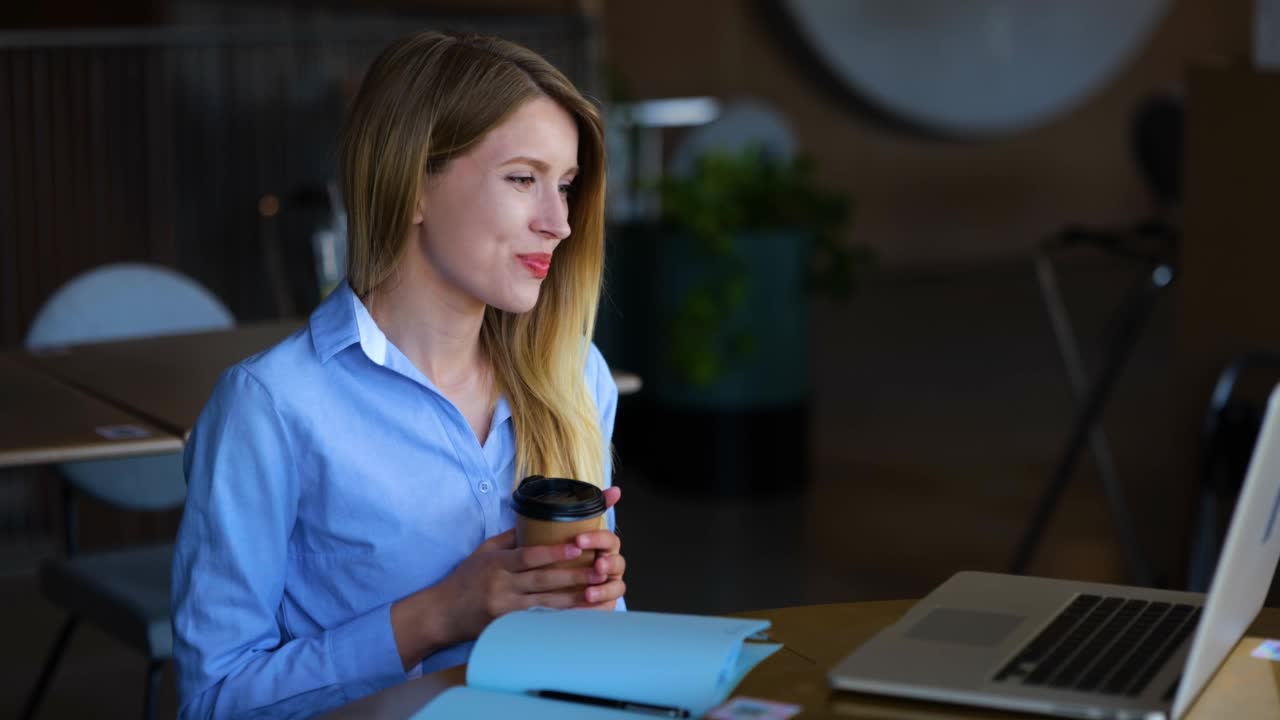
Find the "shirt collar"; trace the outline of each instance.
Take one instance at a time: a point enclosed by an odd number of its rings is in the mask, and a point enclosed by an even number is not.
[[[370,360],[379,365],[387,366],[389,341],[347,282],[339,284],[311,315],[310,326],[314,347],[320,362],[325,363],[340,351],[358,343]],[[511,417],[511,411],[505,395],[500,395],[495,408],[493,428]]]
[[[386,365],[388,341],[385,335],[377,325],[365,305],[351,292],[351,302],[359,337],[359,341],[365,353],[375,364]]]
[[[362,329],[359,323],[356,306],[360,307],[367,317],[367,311],[347,283],[343,282],[338,285],[321,303],[312,313],[309,324],[315,352],[321,363],[325,363],[339,352],[356,343],[363,344]],[[384,342],[383,355],[385,358],[385,336],[381,336]],[[369,322],[376,329],[370,317]]]

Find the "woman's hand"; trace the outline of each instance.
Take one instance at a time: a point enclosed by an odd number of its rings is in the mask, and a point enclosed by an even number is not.
[[[555,608],[585,607],[612,610],[624,591],[625,560],[620,553],[621,542],[614,533],[604,530],[579,534],[573,543],[516,547],[514,529],[488,539],[440,582],[394,603],[391,609],[393,632],[405,670],[439,649],[476,638],[491,621],[505,613],[537,606]],[[578,558],[586,550],[595,550],[598,555],[591,566],[574,568],[554,568],[549,565]],[[620,490],[611,487],[605,491],[606,507],[613,507],[620,498]]]
[[[627,563],[621,553],[621,539],[608,529],[579,534],[575,539],[575,546],[583,550],[596,550],[596,556],[592,568],[601,580],[590,585],[585,589],[583,600],[588,608],[605,610],[615,610],[616,601],[625,594],[626,587],[623,577]],[[621,498],[621,489],[616,487],[607,488],[604,492],[607,508],[612,508]]]

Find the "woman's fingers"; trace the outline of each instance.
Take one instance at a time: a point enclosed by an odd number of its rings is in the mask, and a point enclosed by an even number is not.
[[[597,574],[612,577],[620,577],[625,573],[626,565],[626,561],[624,556],[620,554],[611,554],[599,553],[593,564],[593,568]]]
[[[582,598],[589,605],[596,605],[604,603],[611,603],[624,595],[626,588],[625,582],[620,579],[612,579],[605,583],[588,587],[583,592]]]
[[[602,583],[608,579],[607,575],[599,573],[592,567],[582,567],[567,569],[551,569],[533,570],[517,574],[514,585],[518,592],[529,593],[537,593],[569,589],[576,589],[582,586]]]
[[[520,606],[524,609],[535,607],[542,607],[558,609],[567,609],[581,606],[581,593],[573,591],[562,591],[560,592],[551,592],[527,594],[520,596]]]
[[[576,546],[584,550],[594,549],[606,553],[619,553],[621,546],[621,541],[616,534],[607,530],[598,530],[578,534],[574,539]]]
[[[518,548],[508,553],[502,566],[510,572],[518,573],[546,566],[558,562],[575,559],[581,556],[583,552],[582,548],[573,544],[559,544],[555,545],[536,545]]]
[[[621,495],[621,489],[616,486],[611,486],[603,491],[604,498],[606,503],[606,509],[610,508],[619,502]]]

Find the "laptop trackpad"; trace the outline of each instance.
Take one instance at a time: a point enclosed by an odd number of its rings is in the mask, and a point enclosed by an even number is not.
[[[994,648],[1027,618],[1023,616],[1010,614],[943,607],[932,610],[906,632],[905,637],[918,640]]]

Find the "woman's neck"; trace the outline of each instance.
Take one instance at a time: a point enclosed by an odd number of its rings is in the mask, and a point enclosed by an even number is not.
[[[443,391],[453,389],[466,390],[485,383],[490,374],[480,342],[480,332],[485,310],[483,304],[468,303],[450,295],[434,283],[422,281],[422,276],[399,273],[399,277],[392,279],[371,293],[364,302],[375,322],[389,340],[434,384]]]

